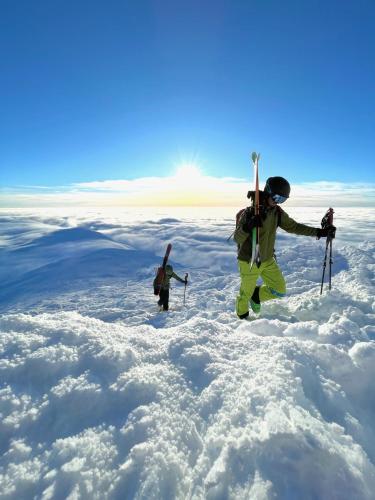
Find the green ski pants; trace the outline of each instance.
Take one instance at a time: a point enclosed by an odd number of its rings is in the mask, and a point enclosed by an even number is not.
[[[260,302],[283,297],[286,293],[286,289],[285,280],[279,267],[274,258],[261,263],[259,269],[255,263],[250,268],[250,263],[239,259],[238,263],[241,280],[240,290],[236,300],[236,311],[239,316],[249,311],[249,302],[256,286],[257,280],[260,276],[263,280],[263,284],[260,286],[259,293]]]

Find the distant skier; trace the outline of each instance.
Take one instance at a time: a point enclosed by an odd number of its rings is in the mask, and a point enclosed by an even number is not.
[[[314,236],[318,238],[330,236],[334,239],[336,228],[332,225],[323,229],[311,227],[297,222],[291,218],[278,206],[289,198],[290,192],[290,186],[288,181],[281,177],[271,177],[267,179],[264,191],[259,191],[259,198],[260,210],[259,215],[254,215],[254,208],[250,207],[239,213],[234,238],[238,245],[238,263],[241,280],[240,290],[236,300],[236,313],[241,320],[249,316],[249,304],[254,313],[260,313],[261,303],[273,299],[284,297],[286,293],[285,280],[274,256],[274,249],[277,227],[279,226],[286,231],[297,235]],[[251,233],[254,227],[259,227],[259,247],[261,263],[259,267],[255,262],[250,266],[252,251]],[[260,276],[264,282],[260,287],[255,284]],[[254,192],[249,192],[248,196],[254,200]]]
[[[187,278],[183,279],[179,277],[176,273],[174,273],[172,265],[167,264],[165,267],[165,272],[164,277],[160,286],[160,290],[158,304],[160,308],[166,312],[169,308],[169,299],[170,279],[173,278],[182,283],[187,284]]]

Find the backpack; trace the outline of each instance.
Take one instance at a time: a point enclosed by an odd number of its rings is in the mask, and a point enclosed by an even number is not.
[[[173,244],[169,243],[166,250],[163,260],[162,266],[158,267],[153,283],[154,291],[154,295],[159,295],[161,290],[162,284],[165,277],[166,273],[167,262],[172,248],[172,245]]]
[[[154,294],[155,295],[159,295],[160,293],[161,288],[165,275],[165,270],[161,265],[157,270],[156,275],[153,282]]]
[[[247,207],[240,210],[236,213],[236,224],[234,232],[231,234],[227,240],[228,242],[231,238],[231,237],[235,235],[235,233],[241,226],[246,220],[247,217],[251,217],[253,215],[254,211],[254,206],[249,206],[251,207]],[[283,211],[281,207],[278,205],[276,205],[278,219],[277,220],[277,227],[279,227],[281,223],[281,219]],[[253,198],[253,192],[249,191],[248,196],[249,198]],[[236,238],[234,238],[235,240],[236,242]]]
[[[236,217],[236,229],[238,229],[242,223],[244,223],[246,219],[247,218],[252,215],[253,207],[247,207],[237,212]]]

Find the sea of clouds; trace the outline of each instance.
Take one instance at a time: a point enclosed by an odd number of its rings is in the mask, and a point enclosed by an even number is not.
[[[233,230],[236,209],[139,209],[30,210],[5,209],[0,211],[0,476],[0,498],[195,499],[312,499],[373,498],[375,487],[375,312],[374,291],[375,249],[375,209],[338,209],[335,214],[337,237],[333,245],[332,291],[325,283],[323,295],[319,295],[325,242],[314,238],[293,236],[279,230],[276,253],[287,282],[288,297],[264,304],[260,316],[249,321],[238,321],[233,308],[239,285],[235,243],[226,241]],[[171,290],[170,313],[158,313],[152,289],[153,276],[168,243],[173,243],[171,261],[178,275],[190,274],[184,302],[184,286],[176,282]],[[285,208],[297,220],[318,228],[326,208]]]

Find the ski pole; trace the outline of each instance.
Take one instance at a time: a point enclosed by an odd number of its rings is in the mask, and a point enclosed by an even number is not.
[[[185,306],[186,290],[187,283],[188,273],[186,273],[185,276],[185,281],[184,292],[184,296],[183,305]]]
[[[332,243],[333,237],[329,233],[326,240],[326,244],[325,255],[323,265],[323,269],[321,285],[320,294],[322,294],[325,271],[327,262],[328,246],[330,250],[329,257],[329,290],[331,290],[332,265],[333,261],[332,258]],[[332,226],[333,222],[333,218],[334,210],[331,208],[329,208],[326,213],[321,222],[322,229]]]
[[[329,264],[329,290],[331,290],[331,283],[332,265],[333,262],[332,257],[332,238],[330,238],[330,247]]]
[[[329,238],[327,238],[326,244],[325,255],[323,263],[323,270],[321,284],[320,295],[322,294],[323,286],[324,279],[326,266],[327,260],[327,255],[329,242]],[[331,271],[330,274],[331,276]]]
[[[235,232],[235,230],[234,230],[227,239],[226,241],[229,242],[230,240],[233,236]]]

